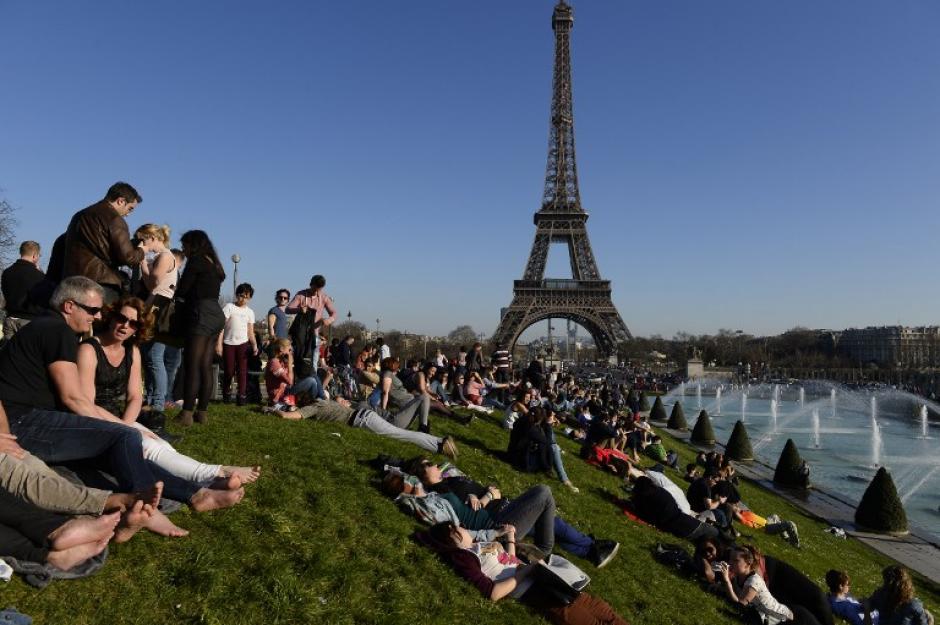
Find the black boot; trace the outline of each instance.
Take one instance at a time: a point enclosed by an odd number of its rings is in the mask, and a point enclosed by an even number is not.
[[[423,424],[418,426],[418,431],[426,434],[430,434],[430,427],[429,423],[427,424]]]

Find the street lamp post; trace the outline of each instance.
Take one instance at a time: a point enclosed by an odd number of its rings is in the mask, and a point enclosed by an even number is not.
[[[234,265],[233,280],[233,299],[235,296],[235,292],[237,288],[238,280],[238,265],[241,260],[240,256],[236,253],[231,256],[231,259]]]

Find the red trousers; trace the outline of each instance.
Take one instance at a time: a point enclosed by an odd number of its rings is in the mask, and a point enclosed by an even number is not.
[[[238,396],[243,397],[247,394],[248,354],[251,347],[250,341],[239,345],[223,344],[223,366],[224,368],[222,390],[223,396],[230,396],[231,382],[237,371],[238,376],[237,380]]]

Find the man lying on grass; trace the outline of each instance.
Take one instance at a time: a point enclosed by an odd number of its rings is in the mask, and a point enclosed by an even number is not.
[[[335,400],[315,399],[311,404],[292,411],[274,410],[274,413],[285,419],[312,419],[318,421],[344,423],[349,426],[363,428],[382,436],[413,444],[432,452],[441,453],[452,459],[456,459],[458,452],[454,441],[449,435],[441,438],[422,432],[414,431],[398,427],[370,409],[353,409],[349,402],[342,397]]]

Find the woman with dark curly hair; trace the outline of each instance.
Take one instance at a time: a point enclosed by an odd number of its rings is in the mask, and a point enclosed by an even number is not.
[[[871,612],[878,610],[880,625],[933,625],[935,619],[924,607],[921,601],[914,596],[914,587],[910,574],[904,567],[896,565],[886,567],[882,572],[883,584],[864,604],[865,610],[865,624],[872,624]]]
[[[127,425],[138,429],[142,436],[144,458],[164,474],[165,492],[172,498],[189,502],[196,511],[225,507],[236,504],[243,496],[242,483],[253,481],[258,478],[259,467],[228,467],[201,463],[176,451],[169,443],[156,436],[149,430],[136,422],[142,403],[141,359],[137,341],[147,339],[153,331],[153,318],[141,299],[124,296],[106,310],[96,336],[85,340],[79,348],[78,361],[79,377],[84,394],[96,404]]]

